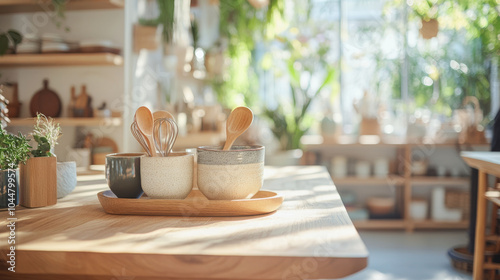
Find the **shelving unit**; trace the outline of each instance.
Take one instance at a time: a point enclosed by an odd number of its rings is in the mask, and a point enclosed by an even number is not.
[[[341,178],[335,178],[335,183],[339,185],[357,185],[374,186],[386,184],[395,185],[402,185],[405,181],[404,177],[397,175],[390,175],[387,177],[373,177],[361,178],[352,176]]]
[[[115,66],[119,66],[123,65],[123,58],[119,55],[108,53],[60,53],[56,54],[19,54],[0,56],[0,67],[16,67],[39,66],[97,66],[102,65]]]
[[[0,14],[18,13],[31,12],[46,11],[48,8],[52,7],[51,0],[0,0]],[[66,6],[66,10],[79,10],[102,9],[119,9],[123,8],[125,0],[70,0]]]
[[[24,73],[31,71],[33,69],[21,69],[25,67],[39,67],[34,75],[38,78],[43,71],[44,78],[51,80],[54,75],[59,75],[60,80],[59,84],[64,86],[66,90],[78,80],[82,80],[89,84],[98,83],[96,92],[104,92],[101,85],[108,82],[112,89],[117,88],[112,84],[120,81],[115,79],[121,74],[120,66],[124,65],[124,56],[112,53],[44,53],[40,54],[15,54],[0,56],[0,67],[7,71],[15,68],[19,68],[17,75],[21,78],[24,87],[30,87],[30,80],[25,78]],[[71,30],[72,34],[83,39],[95,37],[102,39],[108,39],[120,45],[121,33],[113,26],[123,26],[121,20],[117,17],[120,22],[110,22],[112,27],[101,30],[102,26],[101,22],[107,21],[111,18],[107,14],[124,14],[125,0],[65,0],[64,11],[88,10],[86,11],[103,10],[99,13],[66,13],[67,22],[75,20],[72,24],[78,26],[85,25],[85,29],[76,28]],[[35,33],[39,35],[54,32],[58,33],[64,30],[51,31],[49,27],[44,25],[36,25],[36,29],[25,30],[17,26],[19,20],[29,20],[38,16],[52,16],[55,7],[52,0],[0,0],[0,12],[13,26],[6,26],[7,29],[13,28],[22,32]],[[98,129],[106,127],[111,129],[105,131],[101,129],[98,133],[92,134],[102,136],[119,131],[121,127],[125,125],[122,117],[98,118],[77,118],[61,117],[54,120],[62,126],[71,127],[77,127],[76,131],[88,131],[81,127],[92,127],[92,129]],[[14,127],[33,126],[36,122],[31,118],[16,118],[11,120],[10,126]],[[25,95],[27,91],[20,90],[19,100],[26,105],[29,98]],[[70,138],[65,137],[63,145],[73,145]],[[109,100],[100,100],[100,96],[93,100],[94,104]],[[103,80],[103,74],[109,74],[111,79]],[[116,95],[123,91],[118,88],[111,94]],[[90,70],[94,66],[101,68],[94,73]],[[120,135],[109,136],[119,142]],[[101,32],[89,32],[94,28],[99,28]],[[75,66],[65,73],[68,66]],[[33,13],[24,15],[19,13]],[[68,79],[68,75],[75,75]],[[91,18],[85,17],[92,14]],[[117,98],[122,99],[124,95]]]
[[[353,221],[353,223],[357,229],[384,229],[382,230],[391,229],[404,229],[407,227],[406,222],[402,219],[386,220],[378,219],[375,219],[371,220],[365,220]]]
[[[433,184],[446,185],[459,185],[468,184],[469,182],[469,177],[448,177],[428,176],[415,176],[411,178],[411,184],[414,186]]]
[[[344,188],[356,186],[363,186],[367,190],[376,188],[380,186],[387,186],[396,187],[393,189],[396,202],[396,206],[402,217],[401,219],[379,219],[355,220],[354,225],[359,229],[403,229],[409,231],[421,229],[466,229],[469,225],[468,220],[454,221],[435,221],[430,219],[422,220],[413,220],[410,215],[410,209],[409,205],[413,198],[413,191],[428,186],[432,188],[435,186],[452,187],[468,186],[470,177],[413,176],[411,171],[412,159],[412,151],[420,149],[424,150],[437,148],[438,149],[454,148],[458,143],[386,143],[374,141],[369,139],[365,143],[355,142],[349,138],[344,138],[340,142],[330,143],[321,141],[321,137],[311,137],[306,140],[304,151],[316,153],[323,162],[329,158],[328,151],[330,151],[330,156],[334,156],[341,151],[343,155],[353,152],[360,153],[359,160],[368,155],[371,156],[375,150],[382,155],[386,155],[386,151],[390,151],[390,156],[393,160],[398,161],[401,166],[398,170],[393,170],[392,174],[385,178],[375,177],[361,178],[354,176],[350,176],[342,178],[332,178],[335,184],[339,187]],[[486,149],[490,144],[485,143],[481,144],[465,145],[468,147],[481,148]],[[370,152],[365,154],[358,152],[362,149]]]
[[[123,121],[121,117],[103,118],[99,118],[54,118],[54,121],[62,126],[121,126]],[[36,123],[34,118],[16,118],[12,119],[9,125],[14,126],[32,126]]]

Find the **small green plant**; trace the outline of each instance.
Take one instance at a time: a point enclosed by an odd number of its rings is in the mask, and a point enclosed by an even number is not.
[[[21,43],[22,39],[22,36],[18,31],[11,29],[6,32],[4,32],[0,33],[0,56],[6,54],[6,53],[9,48],[11,42],[14,46],[14,50],[17,45]]]
[[[13,169],[17,168],[20,163],[25,163],[29,156],[31,146],[29,144],[29,140],[25,136],[20,133],[16,136],[17,135],[10,134],[0,127],[0,170]]]
[[[37,143],[38,145],[36,150],[32,150],[31,152],[34,157],[50,157],[54,155],[50,152],[51,148],[50,144],[47,138],[45,137],[41,137],[37,135],[33,135],[34,139]]]
[[[57,143],[57,139],[62,135],[60,125],[51,118],[47,118],[44,114],[37,114],[37,118],[33,133],[32,132],[33,139],[37,142],[38,146],[36,150],[32,150],[31,152],[34,157],[49,157],[54,156],[51,151]]]

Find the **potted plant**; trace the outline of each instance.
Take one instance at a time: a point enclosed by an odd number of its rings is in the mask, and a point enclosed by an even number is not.
[[[410,6],[414,12],[416,14],[421,18],[421,24],[420,33],[424,39],[430,39],[437,36],[439,29],[439,23],[437,18],[438,16],[438,6],[435,1],[431,0],[421,0],[417,1],[411,2]]]
[[[57,201],[57,180],[56,157],[52,152],[57,143],[57,139],[61,136],[61,130],[59,124],[56,124],[52,118],[48,118],[42,114],[37,114],[36,123],[32,134],[33,138],[37,143],[37,149],[31,151],[32,157],[27,160],[25,164],[21,165],[20,171],[21,173],[21,205],[28,207],[41,207],[55,204]]]
[[[302,153],[299,149],[301,148],[301,139],[309,129],[317,117],[311,110],[313,102],[321,97],[326,93],[330,92],[329,97],[333,97],[333,87],[336,80],[335,64],[327,59],[331,44],[322,35],[307,37],[301,34],[296,27],[277,39],[285,44],[278,52],[289,52],[284,64],[290,81],[290,92],[289,96],[279,95],[277,102],[277,106],[273,107],[266,105],[263,112],[265,117],[270,120],[271,130],[279,142],[281,150],[281,155],[274,155],[270,160],[274,158],[280,161],[272,164],[297,164]],[[295,162],[284,163],[287,158]],[[279,57],[278,53],[271,57]],[[278,64],[278,62],[268,64]]]
[[[15,53],[17,45],[21,43],[22,39],[22,36],[18,31],[11,29],[5,32],[0,32],[0,56],[10,52]]]
[[[29,140],[19,132],[18,136],[7,133],[0,125],[0,208],[12,208],[18,205],[19,199],[19,163],[24,163],[28,159],[30,150]]]

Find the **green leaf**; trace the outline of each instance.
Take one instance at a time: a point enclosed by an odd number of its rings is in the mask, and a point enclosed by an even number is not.
[[[22,42],[23,37],[22,36],[18,31],[11,29],[7,31],[8,36],[11,38],[15,46]]]
[[[0,55],[4,55],[7,51],[9,46],[9,41],[7,36],[4,32],[3,34],[0,34]]]

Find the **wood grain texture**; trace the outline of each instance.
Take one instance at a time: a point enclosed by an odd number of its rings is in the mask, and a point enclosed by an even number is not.
[[[51,10],[53,9],[53,4],[52,6],[51,0],[0,0],[0,14],[11,13],[20,13],[35,12]],[[116,9],[123,8],[124,4],[124,0],[71,0],[65,5],[65,10],[80,10],[103,9]]]
[[[25,54],[5,55],[0,58],[0,66],[7,67],[50,66],[67,66],[90,65],[110,65],[119,66],[123,64],[123,58],[119,55],[108,53],[55,53],[53,54]]]
[[[57,204],[57,169],[56,167],[57,161],[56,157],[35,157],[27,160],[26,164],[20,164],[20,205],[27,207],[42,207]]]
[[[110,191],[98,192],[98,198],[104,210],[110,214],[139,215],[159,215],[170,216],[193,217],[219,217],[257,215],[271,213],[280,207],[283,201],[282,196],[270,191],[259,191],[252,199],[230,200],[209,200],[198,190],[193,190],[186,199],[174,199],[170,200],[162,199],[151,199],[144,195],[139,199],[128,199],[118,198]]]
[[[84,127],[93,126],[101,126],[105,127],[116,126],[122,126],[122,118],[120,117],[101,118],[97,117],[92,118],[53,118],[54,122],[58,123],[62,126],[86,126]],[[16,119],[11,119],[10,126],[33,126],[36,122],[36,118],[20,118]]]
[[[462,152],[461,155],[466,162],[469,166],[485,172],[486,173],[493,175],[500,178],[500,152]]]
[[[132,277],[151,279],[158,277],[185,279],[315,279],[340,278],[356,272],[366,267],[368,252],[349,218],[338,193],[324,167],[310,166],[266,168],[264,185],[270,190],[278,193],[284,197],[284,202],[279,210],[270,214],[244,217],[183,217],[110,215],[105,213],[98,201],[96,194],[108,188],[103,179],[82,181],[72,193],[53,206],[35,209],[19,207],[16,214],[19,226],[16,232],[17,273],[35,275],[76,275],[102,277],[97,279],[107,279],[111,276]],[[7,242],[1,242],[0,247],[0,271],[6,271]],[[0,227],[6,229],[7,213],[3,211],[0,215]],[[0,240],[6,240],[8,232],[0,232]]]
[[[237,138],[249,128],[253,121],[253,112],[249,108],[245,107],[238,107],[233,109],[228,118],[226,122],[226,141],[223,147],[223,150],[230,150],[232,145]]]

